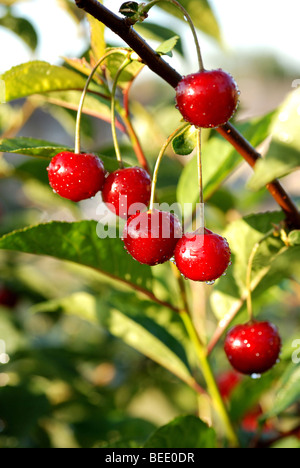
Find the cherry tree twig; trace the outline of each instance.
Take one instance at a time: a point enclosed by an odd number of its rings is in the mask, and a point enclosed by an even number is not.
[[[139,56],[145,65],[157,75],[159,76],[171,86],[175,88],[183,77],[155,52],[133,28],[130,20],[121,18],[102,5],[96,0],[75,0],[77,6],[88,13],[108,27],[131,47]],[[253,169],[257,161],[262,157],[255,149],[237,130],[232,124],[228,123],[220,127],[215,130],[224,137],[238,152]],[[277,179],[266,185],[266,187],[274,199],[286,215],[287,224],[292,228],[300,228],[300,213],[297,207],[289,195]]]

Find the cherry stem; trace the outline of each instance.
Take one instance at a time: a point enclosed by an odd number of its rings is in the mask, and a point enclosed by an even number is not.
[[[116,90],[119,78],[121,74],[124,70],[131,62],[131,59],[128,54],[124,61],[119,68],[115,76],[112,88],[111,111],[111,122],[112,136],[117,159],[119,163],[119,166],[121,169],[124,168],[120,148],[118,142],[117,134],[116,129],[115,115],[116,99]]]
[[[249,317],[249,322],[253,321],[253,314],[252,293],[252,288],[251,279],[254,259],[257,252],[261,244],[269,237],[274,233],[274,229],[268,231],[258,242],[257,241],[253,247],[253,248],[249,257],[247,268],[246,280],[247,294],[247,309]]]
[[[90,83],[94,75],[98,68],[105,59],[109,56],[115,53],[124,53],[128,54],[128,50],[119,49],[115,49],[109,51],[100,58],[92,70],[87,80],[84,88],[82,93],[78,108],[76,121],[75,136],[75,154],[80,154],[81,141],[80,134],[81,120],[84,102],[88,89]]]
[[[198,176],[199,190],[200,196],[199,194],[200,212],[200,218],[199,229],[200,229],[204,228],[205,224],[204,202],[203,187],[203,178],[202,161],[202,157],[201,136],[201,129],[197,129],[197,145],[196,143],[197,158]]]
[[[143,13],[148,13],[151,8],[162,1],[173,4],[176,7],[181,10],[181,11],[189,24],[194,40],[196,48],[199,66],[199,71],[203,71],[204,69],[204,65],[202,57],[201,51],[197,34],[194,24],[189,14],[185,8],[176,0],[151,0],[143,9]]]
[[[178,134],[182,133],[184,129],[191,125],[189,123],[185,123],[185,124],[175,130],[167,139],[161,149],[157,159],[156,162],[153,173],[152,180],[151,195],[149,205],[149,211],[152,211],[154,206],[155,194],[160,164],[164,154],[169,145],[172,141]]]

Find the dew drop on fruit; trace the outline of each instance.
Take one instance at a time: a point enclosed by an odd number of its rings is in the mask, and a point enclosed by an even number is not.
[[[255,380],[257,380],[261,378],[261,374],[256,373],[252,373],[254,374],[251,374],[251,378]]]
[[[206,281],[205,283],[208,285],[214,285],[215,284],[215,280],[211,280],[213,281]]]

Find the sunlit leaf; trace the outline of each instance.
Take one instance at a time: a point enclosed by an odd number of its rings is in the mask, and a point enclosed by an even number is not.
[[[51,65],[49,63],[40,61],[33,61],[16,66],[11,69],[0,76],[0,79],[5,83],[5,97],[6,101],[9,101],[36,94],[46,93],[51,91],[66,90],[83,89],[85,84],[85,79],[79,74],[73,71],[63,67]]]

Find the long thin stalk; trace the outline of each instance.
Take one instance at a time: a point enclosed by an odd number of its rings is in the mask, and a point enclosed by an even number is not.
[[[84,103],[88,88],[93,77],[98,68],[105,59],[111,55],[115,53],[126,53],[118,49],[114,49],[109,51],[101,57],[92,70],[85,84],[81,97],[78,108],[76,121],[75,134],[75,154],[80,154],[81,140],[80,132],[82,112]]]
[[[183,132],[185,128],[186,128],[191,124],[185,123],[180,127],[175,130],[167,139],[161,149],[157,158],[153,173],[152,181],[151,196],[149,206],[149,211],[153,210],[154,204],[156,187],[157,183],[159,169],[162,158],[166,150],[174,138],[182,132]]]
[[[119,145],[117,136],[115,120],[116,118],[115,114],[116,100],[116,90],[119,78],[121,74],[127,66],[131,63],[131,59],[127,56],[124,61],[119,68],[115,76],[113,84],[111,94],[112,92],[111,107],[111,122],[112,136],[115,150],[117,159],[119,163],[119,167],[121,168],[125,167],[123,165],[122,158]]]

